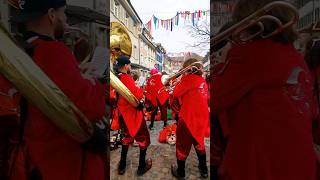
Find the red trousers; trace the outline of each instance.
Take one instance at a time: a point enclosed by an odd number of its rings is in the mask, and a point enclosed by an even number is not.
[[[162,106],[160,103],[158,99],[157,100],[157,105],[151,115],[151,122],[153,123],[155,119],[155,117],[158,111],[158,107],[160,108],[161,118],[161,120],[165,121],[166,123],[167,119],[167,115],[168,99]]]
[[[147,127],[146,122],[145,120],[142,120],[141,125],[135,137],[131,137],[128,130],[126,125],[122,116],[119,116],[119,121],[121,125],[121,129],[122,129],[124,133],[124,138],[123,136],[122,143],[123,145],[127,145],[132,144],[136,139],[136,141],[139,145],[139,148],[143,150],[147,148],[150,144],[150,135]]]
[[[193,145],[197,153],[201,154],[205,154],[206,153],[205,148],[205,146],[203,146],[197,143],[197,142],[193,137],[190,132],[185,123],[183,120],[179,119],[177,127],[176,138],[177,136],[176,143],[176,156],[178,160],[180,160],[185,161],[187,158],[190,152],[192,145]]]

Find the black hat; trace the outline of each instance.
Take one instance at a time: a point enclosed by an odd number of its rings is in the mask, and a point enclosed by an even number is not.
[[[56,9],[62,7],[66,5],[66,0],[20,0],[19,3],[20,12],[15,16],[11,19],[12,21],[22,23],[29,21],[42,16],[46,14],[50,8],[52,8]]]
[[[122,67],[123,66],[131,63],[131,62],[127,56],[120,56],[117,60],[117,65],[118,67]]]

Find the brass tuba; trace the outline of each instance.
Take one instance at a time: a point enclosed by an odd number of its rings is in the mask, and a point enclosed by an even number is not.
[[[75,105],[57,86],[34,62],[23,50],[18,47],[14,39],[4,27],[0,24],[0,74],[10,81],[28,101],[37,107],[43,113],[57,126],[79,142],[85,142],[93,135],[93,128],[91,123],[87,118]]]
[[[132,50],[132,45],[130,37],[126,30],[124,26],[117,22],[112,22],[111,24],[110,37],[110,42],[111,60],[110,65],[111,63],[111,70],[113,66],[113,65],[118,57],[123,55],[129,57],[131,56]],[[114,75],[112,71],[110,71],[110,83],[113,88],[130,103],[135,107],[137,107],[139,103],[139,101],[122,82]]]

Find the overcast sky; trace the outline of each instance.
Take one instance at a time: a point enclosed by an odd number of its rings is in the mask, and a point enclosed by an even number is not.
[[[149,21],[153,14],[158,18],[163,20],[170,19],[175,16],[178,11],[190,11],[192,12],[196,10],[209,10],[210,6],[210,0],[131,0],[131,2],[139,16],[145,25]],[[203,56],[209,51],[209,47],[204,50],[197,49],[189,47],[187,44],[194,44],[197,40],[191,37],[187,26],[183,26],[183,21],[179,20],[179,28],[173,28],[173,31],[167,30],[161,28],[154,30],[154,27],[152,34],[154,38],[154,42],[162,44],[167,51],[171,53],[190,52],[194,52],[198,54]],[[208,23],[210,18],[208,17]]]

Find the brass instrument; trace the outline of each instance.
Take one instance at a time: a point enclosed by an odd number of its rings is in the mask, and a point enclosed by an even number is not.
[[[124,26],[117,22],[111,22],[110,39],[111,61],[111,69],[113,69],[112,66],[115,62],[118,57],[122,55],[124,55],[130,57],[132,52],[132,45],[130,37],[126,30]],[[110,71],[110,83],[113,88],[130,103],[135,107],[137,107],[139,103],[139,101],[122,82],[114,75],[112,71]]]
[[[34,62],[23,50],[18,47],[14,39],[0,23],[0,73],[14,85],[23,96],[43,113],[58,127],[63,130],[72,137],[79,142],[85,142],[93,135],[93,126],[87,118],[75,105],[59,88],[55,83],[48,78],[48,77]]]
[[[258,36],[259,36],[265,39],[275,35],[279,33],[285,29],[294,25],[299,19],[299,14],[297,10],[294,6],[289,3],[281,1],[276,1],[268,4],[263,7],[226,30],[214,36],[211,40],[211,47],[225,40],[229,40],[235,43],[245,43],[249,41]],[[276,17],[267,14],[274,8],[278,8],[280,7],[285,8],[291,11],[292,17],[290,21],[284,24]],[[264,35],[264,26],[263,22],[268,20],[274,22],[279,26],[276,30],[268,34]],[[259,31],[251,35],[247,36],[246,37],[243,33],[251,27],[256,26],[257,24],[260,29]]]
[[[297,10],[294,6],[289,3],[281,1],[276,1],[268,4],[256,11],[239,22],[233,25],[229,28],[211,38],[210,45],[212,47],[223,41],[228,41],[235,45],[238,44],[242,44],[247,42],[258,36],[264,39],[268,38],[277,34],[281,32],[287,28],[292,27],[299,19],[299,14]],[[276,17],[267,14],[274,8],[280,8],[278,7],[290,10],[292,16],[291,20],[284,24]],[[264,26],[263,21],[270,21],[276,23],[279,27],[269,34],[264,34]],[[211,65],[211,69],[213,72],[212,77],[222,74],[227,67],[230,62],[226,61],[221,69],[216,68],[216,65],[221,64],[216,62]],[[247,30],[254,26],[258,26],[260,29],[255,33],[250,35],[246,35]]]
[[[68,25],[67,26],[65,29],[65,33],[63,34],[70,34],[74,32],[80,33],[80,34],[88,39],[89,39],[88,33],[87,35],[83,30],[80,29],[80,28]],[[80,66],[81,66],[89,62],[92,56],[92,49],[90,52],[80,64]]]
[[[200,65],[202,68],[202,64],[199,62],[195,62],[186,67],[180,70],[176,73],[170,76],[166,75],[163,75],[161,79],[161,81],[165,86],[168,85],[169,82],[178,77],[182,75],[191,70],[194,72],[197,72],[203,69],[201,68],[199,68],[195,65]]]
[[[181,82],[181,79],[186,72],[191,71],[194,73],[201,71],[202,71],[203,67],[203,65],[199,62],[195,62],[180,70],[176,73],[170,76],[168,75],[164,75],[161,77],[161,81],[164,86],[166,86],[170,87],[170,90],[168,91],[172,91],[177,84]],[[166,87],[159,89],[158,94],[159,94],[165,90],[166,90]],[[195,65],[200,65],[201,68],[200,68]]]

